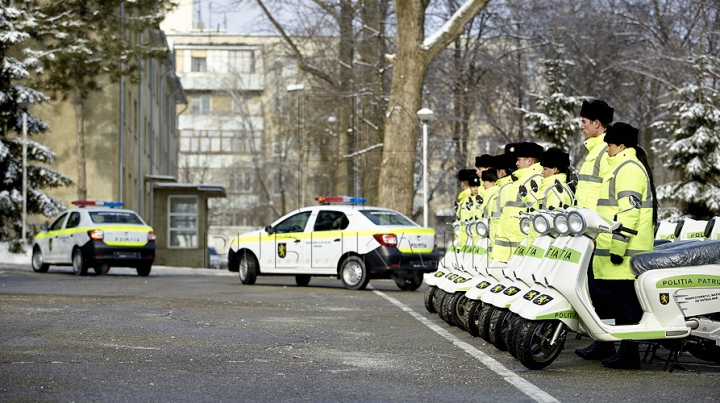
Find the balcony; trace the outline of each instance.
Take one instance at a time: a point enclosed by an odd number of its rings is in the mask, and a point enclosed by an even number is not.
[[[210,91],[217,90],[258,91],[264,91],[264,78],[262,74],[225,74],[192,72],[193,73],[184,73],[178,74],[185,91],[200,90],[206,90]]]

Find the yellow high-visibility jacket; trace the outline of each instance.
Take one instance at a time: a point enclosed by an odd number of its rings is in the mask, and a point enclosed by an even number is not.
[[[578,176],[578,183],[576,187],[577,206],[586,207],[592,210],[595,210],[598,194],[602,185],[602,174],[605,170],[607,155],[606,150],[608,144],[604,142],[605,132],[602,135],[585,140],[584,145],[588,150],[588,154],[579,171]]]
[[[629,240],[617,235],[602,233],[596,238],[596,248],[593,260],[593,270],[596,279],[609,280],[635,280],[630,268],[630,257],[638,253],[652,250],[654,241],[653,204],[651,189],[648,174],[641,162],[637,158],[635,148],[629,148],[612,157],[607,157],[607,170],[604,176],[596,211],[608,219],[613,219],[616,214],[631,207],[629,196],[636,195],[642,202],[641,208],[630,210],[618,215],[617,219],[626,227],[638,231],[638,235],[629,235]],[[624,257],[621,265],[615,265],[609,260],[612,253]]]
[[[489,244],[491,251],[493,246],[500,222],[502,210],[502,206],[498,201],[503,188],[510,186],[513,182],[511,174],[499,179],[496,182],[497,191],[488,198],[486,206],[486,215],[489,219]]]
[[[460,232],[457,239],[460,247],[463,247],[466,243],[468,239],[466,232],[466,225],[463,224],[468,218],[470,209],[466,208],[470,197],[473,197],[471,189],[467,188],[459,193],[457,199],[458,203],[458,207],[456,213],[456,221],[458,221],[460,225]]]
[[[539,187],[543,178],[541,174],[542,168],[538,162],[529,167],[517,170],[514,174],[517,180],[510,185],[500,190],[500,194],[497,201],[502,207],[501,215],[497,232],[495,237],[491,256],[493,260],[501,262],[507,262],[510,258],[519,244],[526,236],[521,231],[519,225],[519,216],[522,211],[527,211],[528,207],[528,203],[536,203],[536,199],[540,199]],[[528,193],[525,197],[520,197],[519,192],[520,186],[525,186]],[[533,179],[538,187],[538,192],[533,192],[530,184]]]

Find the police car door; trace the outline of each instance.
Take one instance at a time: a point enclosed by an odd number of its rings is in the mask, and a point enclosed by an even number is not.
[[[281,222],[274,227],[275,241],[275,248],[274,252],[275,258],[275,267],[279,272],[288,271],[285,269],[291,269],[298,268],[302,265],[304,257],[303,249],[309,241],[309,234],[304,232],[310,217],[311,211],[305,211],[291,216]]]
[[[339,260],[344,250],[343,237],[344,234],[343,230],[347,228],[349,223],[348,217],[341,211],[320,210],[315,221],[312,234],[311,263],[313,269],[327,269],[331,272],[335,272]]]
[[[47,236],[42,240],[46,243],[40,248],[45,256],[46,262],[51,263],[58,263],[59,256],[59,238],[60,232],[69,213],[65,213],[55,220],[48,229]]]
[[[74,229],[80,224],[80,212],[74,211],[69,214],[68,219],[58,237],[57,252],[58,253],[57,257],[58,263],[72,263],[72,249],[76,244],[85,243],[80,239],[75,239],[83,234]]]

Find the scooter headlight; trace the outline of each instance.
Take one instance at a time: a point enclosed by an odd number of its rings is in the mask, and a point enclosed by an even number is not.
[[[523,234],[528,235],[530,227],[530,219],[527,217],[521,217],[519,223],[520,229]]]
[[[468,222],[465,226],[465,230],[466,234],[470,237],[474,236],[473,230],[474,232],[474,226],[469,223]]]
[[[541,235],[545,235],[551,230],[551,225],[547,217],[541,214],[539,214],[534,217],[532,221],[534,230]]]
[[[556,230],[558,231],[559,235],[563,236],[567,235],[570,231],[568,219],[565,214],[557,214],[554,219],[553,223]]]
[[[577,235],[581,235],[585,230],[587,226],[585,219],[579,212],[573,211],[567,215],[568,224],[571,232]]]
[[[488,234],[488,229],[486,224],[482,221],[478,221],[475,226],[476,234],[482,237],[486,237]]]

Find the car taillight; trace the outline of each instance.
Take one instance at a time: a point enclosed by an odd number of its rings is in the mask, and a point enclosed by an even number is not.
[[[148,232],[148,242],[154,242],[156,240],[156,236],[155,232]]]
[[[93,230],[87,231],[88,235],[92,240],[97,241],[102,241],[104,238],[104,231],[99,229],[95,229],[97,230]]]
[[[376,234],[372,236],[374,237],[374,239],[383,246],[390,247],[396,247],[397,245],[397,236],[394,234]]]

